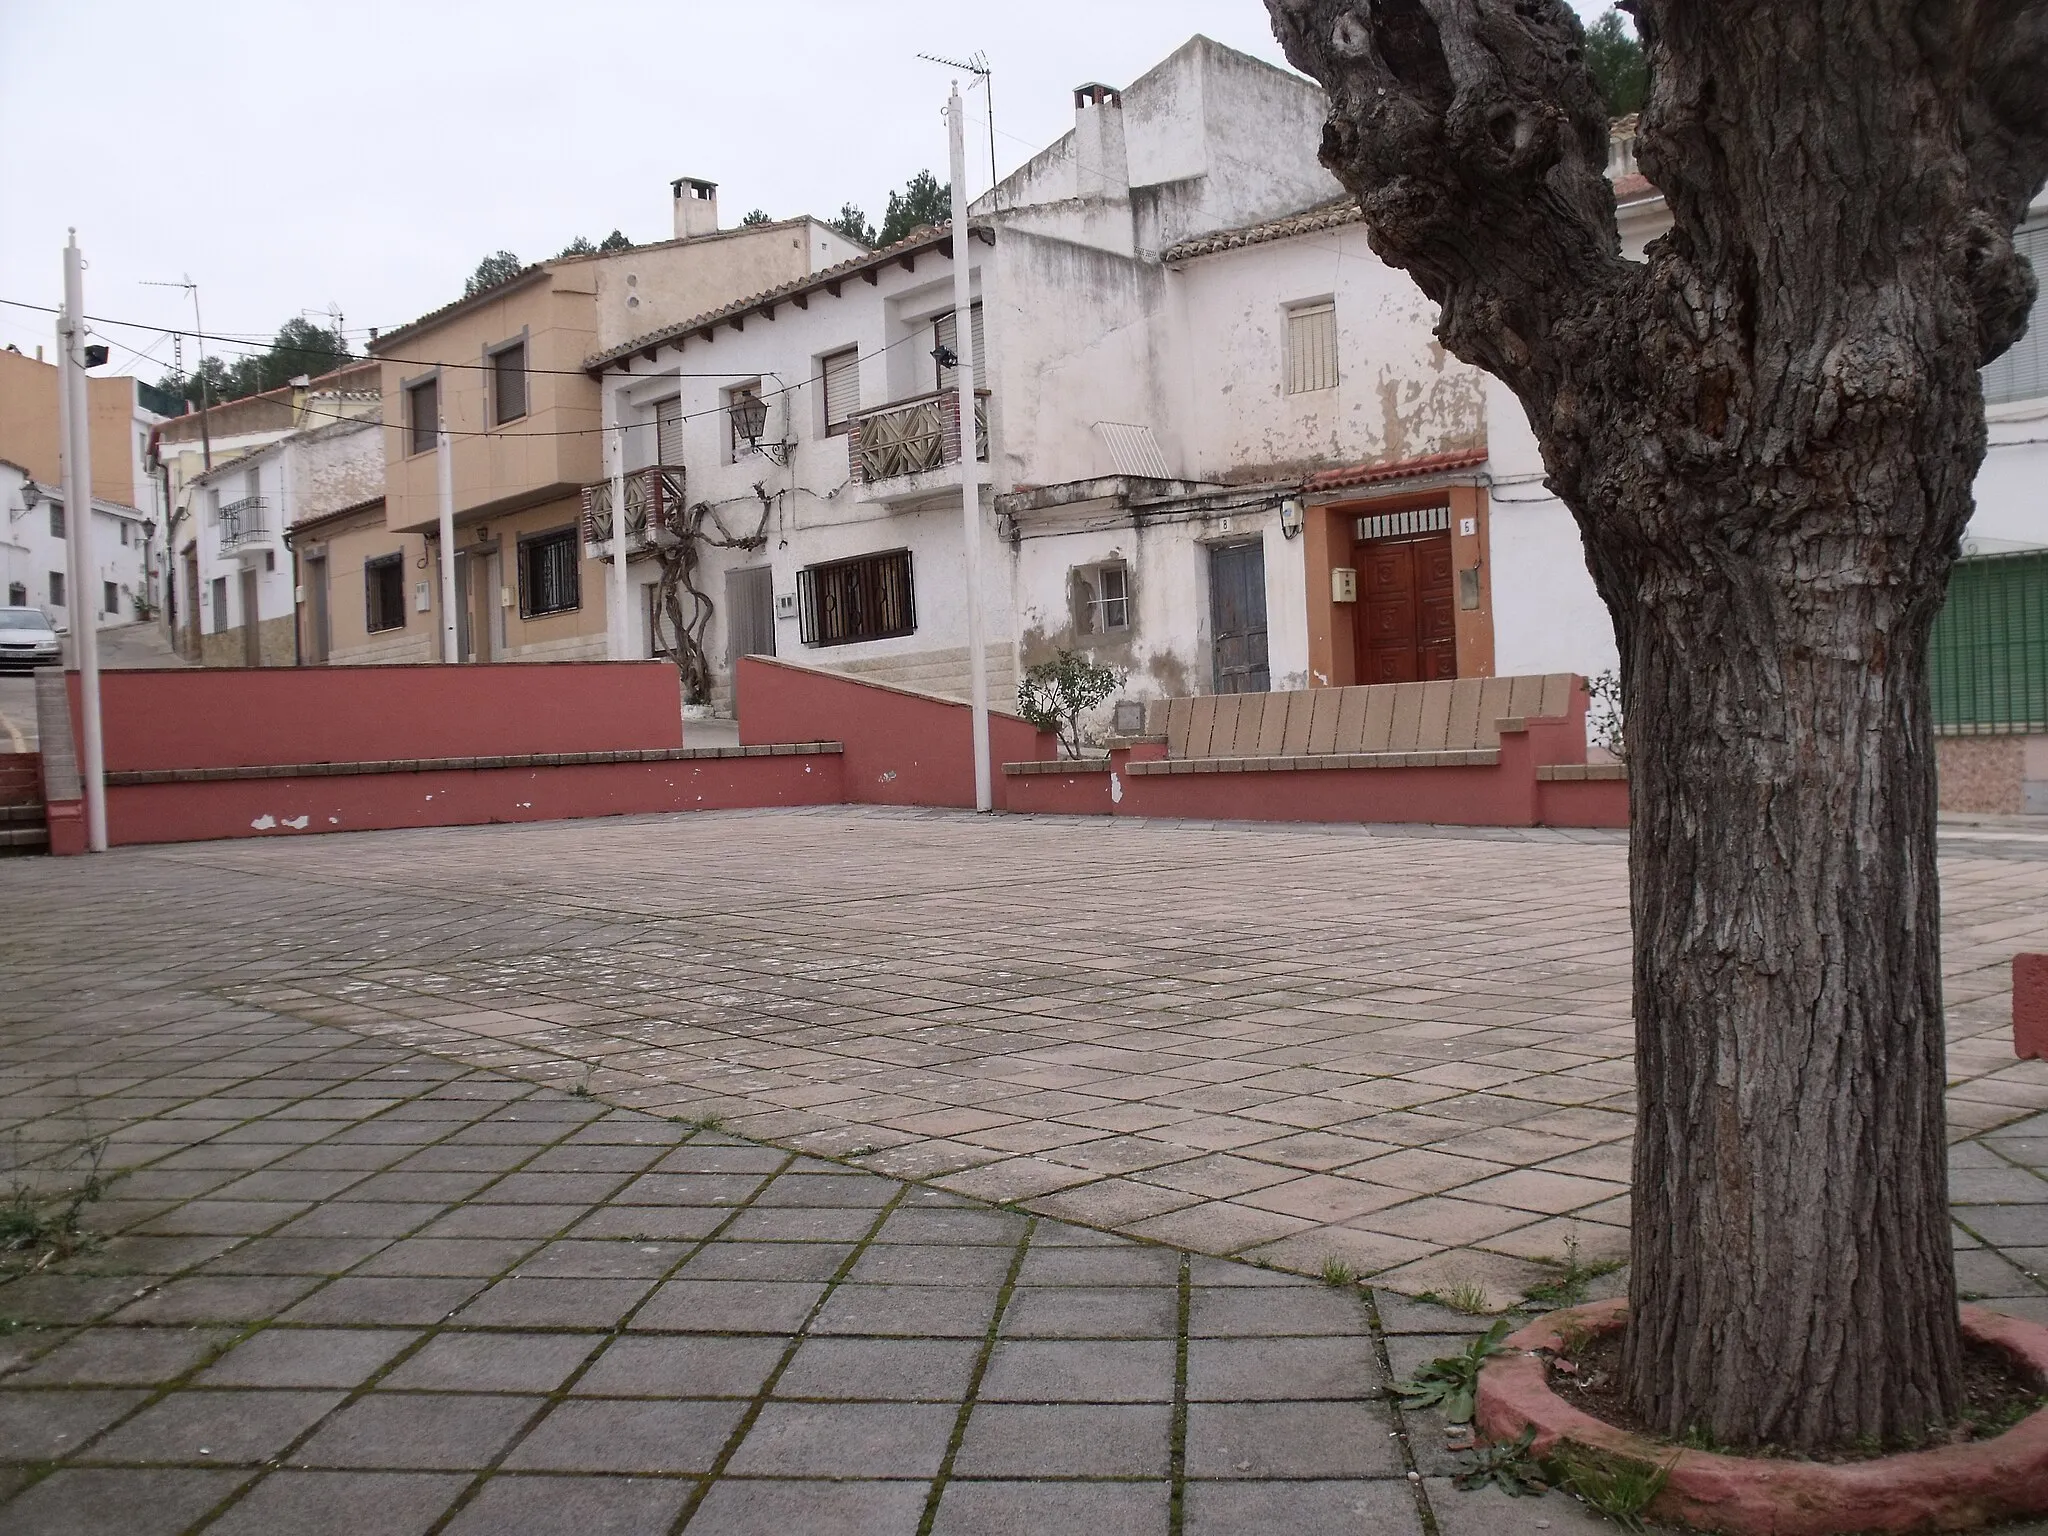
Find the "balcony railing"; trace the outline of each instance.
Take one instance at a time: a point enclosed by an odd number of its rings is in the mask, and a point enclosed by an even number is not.
[[[682,466],[652,466],[628,472],[624,478],[625,536],[629,550],[646,549],[660,533],[681,525],[686,502],[686,473]],[[584,487],[582,494],[584,538],[588,545],[608,547],[612,538],[613,484],[608,480]]]
[[[958,390],[947,389],[852,415],[848,437],[852,472],[856,481],[871,484],[936,469],[960,459]],[[988,390],[976,390],[976,458],[984,460],[988,457],[987,420]]]
[[[267,506],[265,499],[259,496],[245,498],[221,507],[219,513],[220,548],[224,555],[265,538],[268,531]]]

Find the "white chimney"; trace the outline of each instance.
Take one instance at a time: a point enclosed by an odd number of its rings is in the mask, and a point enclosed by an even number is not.
[[[672,182],[674,229],[675,238],[688,238],[717,232],[719,227],[717,192],[717,183],[684,176]]]
[[[1074,132],[1078,195],[1085,199],[1127,199],[1130,189],[1127,151],[1120,90],[1096,82],[1075,88],[1076,127]]]

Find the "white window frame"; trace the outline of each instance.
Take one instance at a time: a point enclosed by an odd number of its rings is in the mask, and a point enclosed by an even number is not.
[[[1285,310],[1284,391],[1289,396],[1334,389],[1339,381],[1339,351],[1334,298],[1327,298],[1290,304]]]

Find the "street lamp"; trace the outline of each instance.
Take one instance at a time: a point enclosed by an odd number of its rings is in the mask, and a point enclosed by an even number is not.
[[[734,394],[730,407],[735,433],[748,441],[750,448],[758,449],[761,438],[765,431],[767,418],[767,403],[759,394],[751,392]]]

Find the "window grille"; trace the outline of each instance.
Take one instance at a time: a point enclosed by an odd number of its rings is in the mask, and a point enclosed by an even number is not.
[[[61,539],[66,537],[65,511],[61,504],[52,503],[49,510],[49,523],[51,537]]]
[[[65,578],[62,572],[50,572],[48,579],[49,602],[52,607],[61,608],[66,607]]]
[[[408,387],[406,391],[409,437],[409,452],[415,455],[435,450],[439,426],[438,379],[429,379]]]
[[[1295,306],[1287,311],[1286,393],[1291,395],[1336,387],[1338,380],[1337,341],[1334,301]]]
[[[826,435],[839,435],[849,431],[851,415],[860,407],[859,353],[856,347],[825,357],[820,365],[823,382]]]
[[[522,619],[574,610],[580,606],[580,553],[577,529],[573,526],[523,538],[519,548]]]
[[[798,572],[800,635],[805,646],[829,646],[896,637],[916,632],[911,552],[905,549],[808,567]]]
[[[2048,729],[2048,551],[1964,558],[1953,567],[1944,608],[1935,623],[1929,650],[1930,687],[1936,728],[1943,734],[2025,733]]]
[[[8,587],[8,602],[10,606],[21,607],[28,605],[28,590],[25,583],[15,582]]]
[[[2048,220],[2023,227],[2014,234],[2015,248],[2031,262],[2038,285],[2026,333],[2004,354],[1982,371],[1985,404],[1989,405],[2048,396]]]
[[[403,553],[394,554],[368,559],[364,563],[367,632],[377,633],[405,627],[405,574]]]
[[[524,417],[528,413],[526,347],[522,342],[501,349],[491,355],[494,425],[501,425]]]
[[[1360,517],[1356,520],[1355,537],[1359,542],[1449,531],[1449,510],[1446,506]]]
[[[683,465],[683,427],[681,398],[677,396],[656,403],[656,419],[656,465],[674,467]]]

